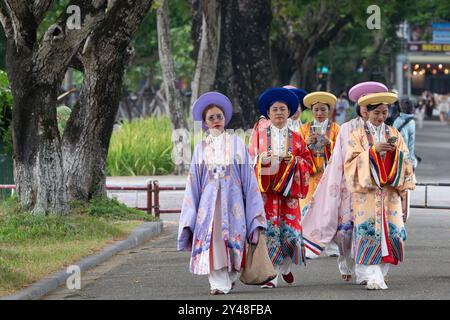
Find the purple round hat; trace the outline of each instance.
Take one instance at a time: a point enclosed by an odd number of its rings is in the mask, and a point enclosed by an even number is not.
[[[194,103],[192,107],[192,114],[195,121],[201,121],[203,129],[208,129],[202,116],[205,109],[210,105],[216,105],[222,109],[224,113],[225,117],[225,127],[229,123],[232,117],[232,104],[229,98],[222,94],[218,92],[208,92],[201,95]]]
[[[377,93],[388,92],[388,88],[383,84],[382,83],[369,81],[370,82],[363,82],[356,85],[351,88],[348,93],[348,96],[351,101],[356,102],[360,99],[359,98],[368,94]]]

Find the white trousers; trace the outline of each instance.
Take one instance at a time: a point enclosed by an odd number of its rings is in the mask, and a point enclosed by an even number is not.
[[[376,284],[382,289],[386,289],[388,288],[385,282],[384,278],[387,274],[389,270],[389,264],[383,264],[376,265],[366,265],[356,264],[355,268],[356,280],[357,284],[361,284],[363,282],[367,282],[367,285],[371,285]]]
[[[323,253],[328,256],[339,256],[339,248],[335,241],[331,241],[325,248]]]
[[[339,255],[338,259],[337,259],[339,271],[340,271],[341,275],[350,275],[354,273],[353,271],[354,269],[355,264],[350,252],[346,252],[345,255]]]
[[[223,268],[219,270],[211,270],[210,275],[209,273],[208,277],[210,284],[211,290],[219,290],[225,293],[225,294],[229,293],[232,287],[232,283],[236,281],[238,277],[238,273],[234,271],[230,272],[227,271],[227,268]]]

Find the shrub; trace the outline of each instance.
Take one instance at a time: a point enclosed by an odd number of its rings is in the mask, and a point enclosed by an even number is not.
[[[107,163],[107,169],[108,175],[117,176],[159,175],[169,174],[173,172],[174,166],[171,158],[172,146],[171,138],[172,136],[172,128],[170,119],[166,117],[159,117],[157,118],[147,118],[135,120],[123,124],[113,132],[111,139]]]

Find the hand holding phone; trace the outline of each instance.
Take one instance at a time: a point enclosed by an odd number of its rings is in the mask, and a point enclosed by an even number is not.
[[[392,146],[395,147],[397,142],[397,138],[398,139],[396,136],[392,136],[388,138],[387,143],[388,143]]]

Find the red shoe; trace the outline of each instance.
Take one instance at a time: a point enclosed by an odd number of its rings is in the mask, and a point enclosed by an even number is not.
[[[274,288],[276,287],[274,283],[270,281],[268,282],[266,282],[263,286],[262,284],[261,288]]]
[[[294,282],[294,278],[292,272],[287,273],[289,274],[282,274],[282,277],[284,281],[288,284],[292,284]]]

